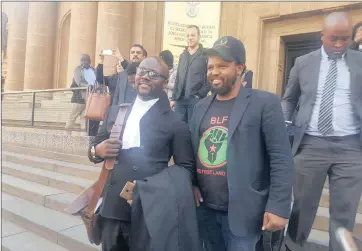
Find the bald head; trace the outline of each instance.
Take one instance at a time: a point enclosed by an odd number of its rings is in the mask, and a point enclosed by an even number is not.
[[[334,12],[330,14],[325,18],[324,23],[323,29],[327,29],[338,25],[343,26],[351,27],[351,21],[347,14],[344,12]]]
[[[90,61],[90,56],[87,54],[82,54],[81,59],[81,60],[84,59],[89,59]]]
[[[168,79],[169,75],[169,72],[167,64],[162,59],[162,58],[156,56],[152,56],[144,60],[145,61],[149,59],[150,60],[154,62],[158,65],[158,73],[160,73],[160,74]]]
[[[81,65],[83,68],[87,68],[87,70],[90,66],[91,60],[89,55],[87,54],[83,54],[81,57],[80,62],[81,60]]]
[[[330,14],[325,18],[324,23],[321,41],[322,39],[324,49],[328,55],[332,58],[338,58],[342,56],[346,51],[351,41],[352,29],[350,20],[347,14],[343,12],[335,12]]]

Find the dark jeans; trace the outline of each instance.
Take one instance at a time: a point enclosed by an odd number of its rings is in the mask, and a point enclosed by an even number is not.
[[[199,230],[200,239],[203,243],[204,251],[255,251],[255,247],[258,240],[259,240],[260,236],[253,236],[243,237],[235,236],[231,231],[229,227],[229,221],[227,212],[219,211],[208,208],[201,204],[197,209],[197,214]]]
[[[177,112],[182,115],[182,119],[187,123],[189,123],[192,117],[194,107],[196,103],[201,99],[197,98],[199,97],[193,96],[187,99],[181,99],[176,101],[174,106],[175,112]]]

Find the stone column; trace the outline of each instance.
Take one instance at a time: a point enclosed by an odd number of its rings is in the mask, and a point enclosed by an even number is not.
[[[8,21],[8,36],[7,59],[7,77],[5,86],[3,91],[19,91],[23,90],[24,82],[25,55],[26,51],[27,28],[28,16],[28,11],[29,3],[25,2],[9,2],[5,4],[9,5]]]
[[[29,90],[52,89],[53,85],[53,74],[54,52],[56,25],[57,7],[58,3],[54,2],[30,2],[29,5],[28,30],[27,37],[26,53],[25,66],[24,89]]]
[[[132,43],[138,43],[143,45],[147,51],[149,56],[153,56],[158,55],[162,48],[163,25],[164,9],[164,2],[134,2],[133,13],[133,33],[132,37],[133,39]]]
[[[132,16],[132,2],[99,2],[98,5],[97,37],[96,39],[95,64],[96,65],[98,61],[98,55],[102,49],[114,49],[119,48],[122,55],[127,60],[129,56],[129,48],[131,44]],[[106,56],[104,62],[104,75],[110,75],[115,72],[115,66],[117,61],[114,57],[110,57]]]
[[[80,58],[82,54],[88,54],[92,60],[91,64],[94,66],[95,51],[97,26],[97,18],[98,2],[72,2],[71,12],[70,35],[70,39],[68,59],[68,63],[67,84],[68,88],[71,84],[75,67],[80,64]]]

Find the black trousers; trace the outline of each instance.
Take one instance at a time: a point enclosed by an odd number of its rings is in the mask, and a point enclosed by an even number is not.
[[[130,229],[131,223],[129,222],[106,218],[102,217],[102,251],[129,251],[129,247]]]

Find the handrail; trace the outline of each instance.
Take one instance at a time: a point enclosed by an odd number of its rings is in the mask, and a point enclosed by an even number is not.
[[[74,88],[67,88],[53,89],[35,90],[18,91],[8,92],[2,92],[1,95],[12,94],[18,94],[33,93],[50,92],[70,91],[77,90],[87,90],[87,87],[78,87]]]
[[[35,117],[35,108],[36,94],[41,93],[50,93],[66,91],[82,90],[86,90],[89,88],[85,87],[77,87],[75,88],[66,88],[54,89],[36,90],[17,91],[11,92],[5,92],[1,93],[1,98],[3,101],[3,97],[9,94],[9,95],[14,94],[31,94],[32,96],[31,116],[31,127],[34,127]]]

